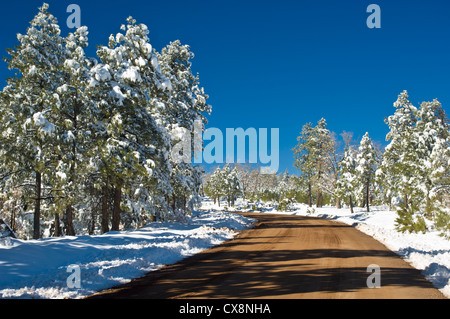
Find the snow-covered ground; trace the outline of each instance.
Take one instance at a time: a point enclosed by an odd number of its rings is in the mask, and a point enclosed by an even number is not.
[[[44,239],[36,241],[25,241],[13,239],[0,239],[0,298],[81,298],[116,285],[128,282],[162,266],[175,263],[187,257],[233,238],[239,230],[251,228],[254,222],[239,215],[224,212],[226,203],[222,203],[220,208],[209,201],[205,201],[202,208],[208,212],[196,212],[189,223],[153,223],[139,230],[124,232],[113,232],[100,236],[86,236]],[[396,213],[389,211],[384,207],[374,207],[369,214],[360,208],[355,208],[355,213],[351,215],[349,209],[329,207],[311,210],[305,205],[297,204],[294,210],[287,212],[280,212],[268,205],[260,210],[264,212],[318,217],[330,219],[346,223],[373,237],[398,254],[413,266],[418,269],[445,295],[450,298],[450,241],[439,237],[438,233],[433,231],[423,234],[403,234],[395,230]],[[70,265],[77,265],[80,270],[81,289],[67,287],[67,279],[72,275],[68,271]],[[239,207],[239,201],[236,210],[245,211],[253,211],[249,208]]]
[[[364,208],[355,208],[353,215],[348,208],[338,209],[332,207],[314,208],[313,206],[314,211],[306,205],[300,204],[295,204],[293,210],[288,212],[279,212],[269,204],[260,205],[260,210],[265,213],[273,213],[319,217],[346,223],[371,236],[399,255],[415,268],[421,270],[424,276],[447,297],[450,298],[450,241],[440,237],[437,231],[430,231],[425,234],[421,233],[417,234],[403,233],[396,231],[395,226],[396,213],[388,210],[388,207],[372,207],[370,213],[366,212]],[[203,202],[203,209],[225,210],[226,203],[224,201],[219,207],[210,201]],[[252,211],[252,206],[237,200],[235,211]]]
[[[187,257],[231,239],[241,230],[251,228],[255,222],[238,215],[217,211],[213,212],[196,212],[187,224],[175,223],[153,223],[139,230],[124,232],[113,232],[100,236],[88,236],[56,238],[28,241],[9,239],[0,240],[0,298],[43,298],[48,299],[81,298],[122,283],[126,283],[151,271],[156,270],[165,265],[173,264]],[[71,288],[67,285],[68,278],[77,273],[68,266],[79,266],[81,289]]]

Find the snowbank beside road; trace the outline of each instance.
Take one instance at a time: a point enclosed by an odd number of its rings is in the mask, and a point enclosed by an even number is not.
[[[80,298],[90,295],[98,291],[128,282],[160,268],[164,265],[173,264],[187,257],[231,239],[241,230],[252,228],[254,221],[238,215],[221,212],[196,212],[188,224],[174,223],[153,223],[139,230],[124,232],[113,232],[100,236],[88,236],[56,238],[28,241],[12,239],[3,239],[0,243],[0,298],[43,298],[47,299]],[[67,284],[67,280],[72,273],[68,273],[68,267],[74,265],[79,266],[81,289],[70,289]]]

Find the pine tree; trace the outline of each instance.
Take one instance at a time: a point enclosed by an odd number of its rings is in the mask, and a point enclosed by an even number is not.
[[[240,181],[238,172],[236,168],[231,169],[226,177],[227,181],[227,194],[229,205],[229,207],[234,207],[235,203],[235,201],[238,197],[242,195],[242,190],[241,183]]]
[[[294,201],[294,197],[293,188],[294,184],[292,179],[287,170],[286,170],[284,174],[280,174],[280,179],[276,188],[275,191],[278,203],[277,209],[280,211],[288,211],[291,207]]]
[[[436,182],[439,182],[433,177],[439,174],[445,167],[445,154],[440,153],[443,151],[442,146],[449,143],[449,132],[445,122],[440,118],[439,111],[443,109],[438,99],[431,102],[423,102],[417,113],[418,119],[414,132],[417,140],[415,149],[418,154],[419,160],[419,164],[416,172],[421,179],[420,184],[420,188],[424,189],[424,194],[426,198],[426,205],[425,209],[428,217],[432,217],[434,208],[432,203],[435,196]],[[439,160],[436,162],[435,160],[439,158],[438,154],[444,155],[440,158],[444,161]]]
[[[312,194],[313,178],[315,174],[314,157],[315,153],[314,148],[312,141],[314,130],[311,123],[306,123],[303,127],[299,137],[297,138],[298,144],[293,150],[294,151],[295,159],[294,166],[300,171],[301,175],[300,174],[301,179],[307,188],[308,203],[309,207],[312,207]]]
[[[356,171],[356,156],[354,150],[348,148],[345,152],[339,166],[339,178],[337,182],[336,189],[336,196],[340,198],[348,201],[352,215],[353,213],[353,202],[356,197],[357,180]]]
[[[119,33],[115,36],[110,36],[109,47],[101,47],[96,51],[101,63],[92,69],[93,79],[90,84],[91,93],[97,104],[96,122],[99,123],[95,137],[98,142],[99,166],[103,180],[103,187],[109,183],[114,187],[114,201],[112,217],[112,230],[119,230],[120,221],[121,205],[123,194],[131,192],[131,182],[138,179],[148,188],[154,187],[154,205],[157,207],[166,201],[161,198],[166,189],[168,177],[170,173],[167,161],[167,153],[170,148],[170,141],[166,131],[156,120],[154,114],[156,103],[160,103],[164,95],[164,91],[170,88],[170,82],[162,75],[159,64],[148,37],[149,30],[144,24],[137,25],[135,19],[129,18],[128,25],[121,28],[126,34]]]
[[[316,201],[316,206],[320,208],[323,204],[323,192],[328,186],[332,169],[332,161],[329,160],[334,152],[335,141],[331,132],[326,128],[327,124],[325,119],[322,118],[314,128],[311,123],[306,124],[303,128],[298,140],[298,145],[293,149],[295,157],[295,161],[294,166],[300,170],[302,179],[307,186],[308,192],[308,203],[311,208],[312,204],[312,189],[315,188],[317,192]]]
[[[43,184],[49,184],[49,176],[55,167],[55,157],[53,152],[56,142],[55,111],[60,105],[58,99],[55,95],[56,89],[62,85],[61,69],[66,57],[64,49],[64,41],[60,34],[60,29],[56,18],[48,12],[49,5],[44,3],[39,12],[31,22],[26,35],[17,34],[19,45],[8,51],[10,58],[6,59],[9,69],[16,70],[16,76],[8,80],[8,85],[4,90],[7,108],[3,113],[5,122],[3,130],[10,133],[8,138],[15,141],[7,150],[9,167],[9,172],[16,172],[21,176],[16,178],[34,179],[34,192],[33,196],[35,204],[33,238],[38,239],[41,235],[40,227],[41,217],[41,204],[45,197],[43,192],[50,187],[43,188]],[[52,194],[47,194],[48,198],[53,198]]]
[[[445,173],[445,168],[448,164],[448,128],[445,121],[445,114],[439,101],[423,102],[418,110],[408,100],[407,92],[400,94],[398,101],[394,105],[397,109],[394,115],[388,118],[386,122],[391,129],[387,137],[390,142],[383,155],[383,161],[377,175],[380,179],[384,179],[384,187],[389,188],[387,193],[391,195],[396,194],[404,197],[403,206],[398,209],[397,228],[402,231],[418,232],[426,230],[425,217],[430,218],[437,217],[441,221],[446,219],[440,208],[439,197],[435,195],[447,187],[440,187],[447,182],[442,178]]]
[[[356,173],[357,181],[361,190],[358,194],[363,194],[364,202],[369,213],[370,209],[370,195],[371,189],[374,179],[376,169],[376,165],[375,150],[371,140],[367,132],[362,139],[359,147],[358,152],[356,159]]]
[[[404,208],[407,208],[410,198],[409,193],[411,177],[406,175],[413,173],[414,149],[414,144],[411,140],[412,127],[417,123],[417,108],[413,106],[409,99],[407,91],[402,91],[394,105],[396,109],[395,114],[387,118],[385,121],[389,126],[390,130],[385,139],[391,143],[386,147],[381,165],[381,171],[377,172],[379,176],[383,175],[386,180],[384,187],[388,189],[385,192],[391,197],[396,196],[403,196]]]
[[[65,46],[67,58],[62,66],[64,84],[56,89],[55,102],[60,106],[55,110],[58,144],[55,153],[57,157],[57,165],[51,176],[54,190],[56,210],[63,213],[64,217],[65,231],[67,235],[74,236],[75,232],[73,221],[74,217],[75,205],[83,200],[82,186],[89,172],[89,161],[93,147],[91,143],[91,127],[93,123],[93,106],[90,98],[87,94],[87,87],[91,79],[89,75],[89,68],[96,62],[87,58],[84,50],[88,45],[88,32],[87,27],[81,27],[75,32],[69,34],[65,41]]]
[[[208,196],[212,198],[215,204],[217,201],[220,208],[220,201],[222,196],[225,196],[225,187],[226,185],[224,181],[222,170],[218,166],[215,170],[208,181],[205,190]]]
[[[185,214],[190,202],[198,202],[198,194],[199,186],[196,181],[198,170],[193,164],[193,158],[200,155],[203,148],[203,141],[199,136],[203,133],[207,121],[204,113],[210,114],[211,106],[207,104],[208,96],[204,93],[204,89],[199,87],[199,76],[193,76],[191,59],[195,58],[188,45],[182,45],[178,40],[171,43],[162,50],[161,54],[157,53],[162,72],[170,81],[171,89],[164,106],[159,109],[159,116],[172,137],[171,148],[183,143],[184,151],[188,150],[188,154],[182,154],[180,159],[177,153],[176,159],[170,152],[169,160],[172,168],[171,183],[174,191],[170,194],[173,212],[180,206]]]
[[[314,164],[316,172],[314,179],[317,191],[317,195],[316,204],[317,207],[322,207],[323,203],[323,195],[324,191],[327,187],[328,177],[330,173],[331,169],[330,155],[334,146],[334,140],[330,131],[326,128],[327,124],[325,119],[322,118],[318,123],[314,130],[316,134],[313,134],[314,156]]]

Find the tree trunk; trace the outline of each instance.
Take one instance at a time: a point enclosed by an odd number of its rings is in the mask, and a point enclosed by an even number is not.
[[[339,198],[336,198],[336,207],[337,209],[341,209],[341,202]]]
[[[15,199],[14,204],[14,205],[11,210],[10,227],[11,229],[15,234],[16,230],[16,212],[17,202]]]
[[[172,200],[172,212],[175,213],[176,209],[176,199],[175,195],[173,195]]]
[[[120,229],[120,214],[121,210],[120,208],[121,204],[122,192],[122,188],[121,186],[114,188],[114,202],[113,206],[112,227],[112,231],[119,231]]]
[[[369,212],[370,211],[369,202],[370,193],[369,192],[370,188],[368,183],[366,186],[366,196],[367,212]]]
[[[431,200],[428,192],[426,196],[426,201],[425,216],[429,218],[432,218],[433,216],[432,217]]]
[[[408,196],[406,193],[404,196],[404,203],[405,209],[408,209],[409,208],[408,201]]]
[[[34,222],[33,239],[36,239],[34,240],[40,239],[40,224],[41,192],[41,187],[42,177],[41,173],[37,172],[36,171],[35,192],[35,197],[36,195],[35,202]]]
[[[323,205],[323,198],[322,191],[320,190],[318,190],[317,195],[316,206],[317,208],[321,208]]]
[[[54,216],[54,237],[60,237],[62,236],[61,227],[60,218],[58,213],[55,213]]]
[[[349,198],[349,202],[351,213],[352,215],[354,213],[353,206],[352,196],[350,194]]]
[[[109,185],[105,184],[102,189],[102,197],[101,216],[101,222],[102,232],[103,234],[109,232],[109,222],[108,203],[108,195],[109,191],[108,186]]]
[[[312,206],[312,192],[311,185],[309,182],[308,187],[308,204],[311,209]]]
[[[96,224],[96,210],[91,208],[91,224],[89,228],[89,235],[91,236],[95,234]]]
[[[66,233],[67,236],[75,236],[75,232],[73,222],[74,214],[74,210],[72,205],[68,205],[70,206],[67,206],[66,211],[65,225]]]

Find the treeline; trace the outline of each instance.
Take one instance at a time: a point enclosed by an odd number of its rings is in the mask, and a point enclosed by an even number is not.
[[[193,131],[195,121],[206,124],[205,116],[211,112],[211,106],[207,104],[208,97],[199,85],[199,76],[193,74],[191,66],[194,55],[188,46],[175,41],[157,53],[150,44],[148,27],[129,18],[119,33],[110,36],[107,46],[97,46],[97,57],[88,57],[85,52],[88,45],[88,27],[82,27],[63,38],[57,19],[48,10],[49,6],[45,3],[31,22],[26,34],[17,34],[18,44],[14,49],[7,50],[9,55],[5,60],[9,69],[15,72],[0,95],[0,170],[1,216],[21,238],[102,233],[141,226],[150,221],[183,218],[199,201],[202,171],[200,167],[176,161],[172,153],[175,145],[181,141],[180,130]]]
[[[310,207],[314,199],[318,208],[323,205],[323,197],[325,193],[335,200],[335,204],[339,209],[342,204],[348,205],[352,211],[355,204],[365,208],[369,211],[371,205],[385,204],[398,211],[397,228],[402,231],[423,232],[427,230],[425,219],[433,220],[444,236],[450,236],[450,138],[448,118],[439,100],[424,102],[417,108],[409,100],[408,93],[404,90],[394,104],[395,114],[384,119],[390,130],[387,136],[388,146],[384,149],[374,144],[367,132],[358,144],[352,143],[352,134],[344,132],[342,136],[344,141],[344,150],[340,154],[335,134],[329,131],[326,126],[326,121],[322,118],[315,127],[310,123],[304,126],[298,140],[298,144],[294,150],[295,158],[295,167],[299,169],[301,182],[306,190]]]
[[[287,172],[279,174],[265,172],[258,167],[251,165],[234,164],[232,165],[228,164],[224,166],[216,168],[213,172],[205,175],[202,189],[202,193],[212,199],[214,203],[220,205],[220,200],[225,200],[229,208],[235,206],[236,199],[241,198],[248,202],[254,203],[259,202],[274,202],[280,210],[290,210],[292,204],[298,202],[302,202],[305,197],[301,187],[299,177],[292,175]]]

